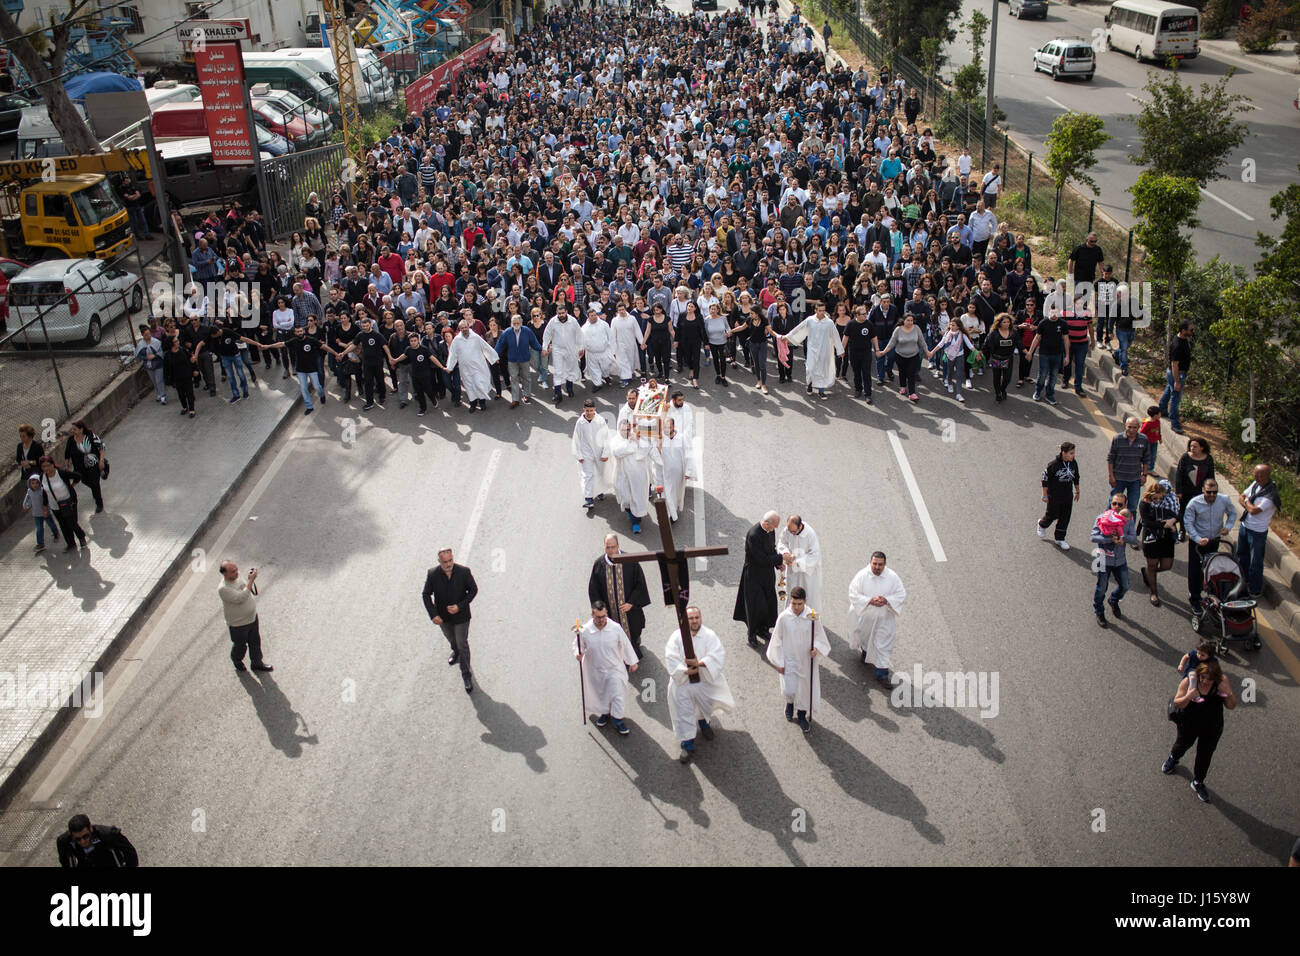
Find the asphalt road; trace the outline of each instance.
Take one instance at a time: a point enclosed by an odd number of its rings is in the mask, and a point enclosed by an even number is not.
[[[1300,715],[1293,681],[1269,650],[1230,660],[1233,681],[1254,680],[1257,700],[1232,713],[1208,782],[1216,803],[1197,803],[1184,770],[1171,779],[1157,772],[1173,736],[1163,714],[1180,654],[1194,643],[1175,579],[1163,609],[1150,608],[1139,584],[1118,627],[1100,632],[1092,617],[1087,530],[1105,495],[1099,481],[1107,438],[1072,394],[1053,410],[1018,392],[1001,408],[981,386],[963,408],[932,392],[916,408],[880,391],[873,409],[839,395],[820,403],[785,385],[767,399],[741,386],[695,393],[704,457],[701,538],[691,491],[677,541],[732,548],[693,576],[692,598],[728,648],[726,672],[739,706],[689,767],[678,764],[664,694],[663,644],[675,625],[667,608],[652,606],[626,740],[582,723],[570,625],[586,608],[585,579],[607,531],[629,531],[611,499],[584,513],[568,441],[579,402],[416,417],[393,406],[362,416],[333,402],[296,424],[277,453],[266,457],[211,528],[193,572],[181,575],[109,677],[104,717],[74,723],[11,808],[56,807],[34,849],[4,862],[50,865],[55,834],[74,808],[124,828],[149,865],[544,864],[1278,864],[1300,830],[1291,761],[1279,761]],[[823,673],[825,703],[808,738],[784,720],[776,675],[730,620],[745,530],[769,508],[800,512],[820,535],[826,562],[824,619],[835,652]],[[908,587],[894,668],[997,673],[997,716],[954,706],[894,706],[846,645],[848,581],[879,547]],[[474,569],[481,589],[470,634],[478,689],[467,697],[419,600],[424,573],[445,541]],[[261,569],[261,623],[274,675],[234,674],[216,590],[219,557]],[[1064,554],[1033,536],[1040,468],[1064,438],[1079,443],[1085,492]],[[888,436],[895,430],[947,560],[937,561]],[[630,549],[656,540],[653,523]]]
[[[1008,15],[1006,4],[999,4],[995,99],[1007,115],[1013,138],[1040,157],[1056,116],[1070,110],[1100,114],[1113,138],[1098,154],[1099,162],[1091,173],[1102,191],[1097,205],[1127,228],[1133,225],[1128,189],[1143,169],[1128,160],[1140,147],[1136,125],[1130,117],[1139,110],[1148,73],[1163,74],[1166,68],[1137,63],[1129,52],[1099,52],[1094,80],[1052,80],[1047,73],[1034,73],[1032,52],[1058,36],[1092,38],[1095,30],[1104,29],[1105,5],[1051,3],[1047,20],[1018,20]],[[1259,259],[1255,244],[1257,232],[1278,236],[1282,225],[1270,219],[1269,199],[1297,177],[1296,143],[1300,117],[1292,104],[1300,78],[1267,64],[1202,49],[1202,54],[1179,67],[1186,84],[1215,83],[1230,70],[1236,70],[1228,88],[1249,98],[1254,107],[1240,118],[1250,126],[1247,140],[1227,158],[1222,170],[1228,178],[1209,184],[1198,213],[1202,224],[1193,235],[1198,255],[1205,260],[1216,254],[1230,262],[1251,266]],[[970,61],[969,35],[963,31],[946,50],[952,72]],[[990,0],[966,0],[959,20],[964,23],[975,8],[992,15]],[[1247,181],[1246,168],[1253,170],[1254,181]]]

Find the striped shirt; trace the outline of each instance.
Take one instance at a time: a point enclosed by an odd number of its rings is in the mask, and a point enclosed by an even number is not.
[[[1061,317],[1067,328],[1069,343],[1073,345],[1086,343],[1089,339],[1089,329],[1093,321],[1091,316],[1085,315],[1067,314]]]
[[[693,253],[692,247],[688,244],[680,244],[678,245],[669,246],[666,252],[666,258],[674,272],[680,274],[682,270],[691,260]]]

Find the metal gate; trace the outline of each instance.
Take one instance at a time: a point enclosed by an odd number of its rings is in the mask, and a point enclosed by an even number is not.
[[[341,174],[345,153],[343,144],[338,143],[298,153],[291,153],[262,162],[267,194],[261,204],[266,220],[270,239],[282,239],[303,228],[304,211],[310,194],[315,191],[324,210],[332,209],[332,195],[342,185]]]

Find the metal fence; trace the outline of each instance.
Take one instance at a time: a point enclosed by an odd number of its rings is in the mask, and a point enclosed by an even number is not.
[[[267,223],[269,239],[281,239],[302,228],[305,208],[309,195],[316,191],[324,208],[330,208],[333,192],[342,186],[342,167],[345,153],[343,144],[338,143],[299,153],[290,153],[262,163],[267,195],[261,198],[261,207]]]
[[[1125,282],[1145,279],[1141,247],[1135,249],[1132,229],[1122,226],[1099,207],[1100,199],[1089,199],[1069,186],[1062,192],[1058,216],[1055,185],[1044,164],[1012,139],[1007,131],[986,124],[984,103],[963,101],[937,76],[928,75],[922,66],[886,43],[870,26],[851,12],[845,17],[835,12],[829,0],[808,0],[821,17],[828,17],[843,29],[869,62],[898,76],[922,95],[922,118],[942,143],[951,149],[969,148],[979,170],[990,170],[992,162],[1002,162],[1003,193],[997,210],[1004,212],[1014,209],[1020,212],[1025,228],[1039,235],[1052,235],[1055,220],[1057,247],[1069,250],[1095,231],[1108,262],[1112,263]]]
[[[10,284],[7,327],[0,339],[0,436],[15,443],[19,424],[32,424],[48,449],[57,431],[133,361],[137,342],[136,323],[145,321],[149,313],[150,285],[163,275],[156,270],[168,268],[161,251],[145,260],[136,249],[103,264],[139,277],[140,281],[121,290],[106,301],[102,292],[90,292],[87,279],[35,298],[20,295],[18,302],[29,302],[40,310],[31,317],[14,302],[15,285]],[[68,320],[85,318],[84,337],[76,341],[50,342],[83,331],[67,332]],[[91,322],[99,318],[98,342],[92,342]],[[13,461],[7,458],[0,472],[7,472]],[[73,298],[77,299],[75,318],[72,314]]]

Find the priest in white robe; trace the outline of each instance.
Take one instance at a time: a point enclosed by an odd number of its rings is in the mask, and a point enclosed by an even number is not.
[[[578,465],[585,509],[592,507],[598,494],[602,499],[607,488],[604,465],[611,459],[610,434],[605,417],[596,413],[594,400],[586,399],[582,413],[575,422],[571,448]]]
[[[874,664],[876,680],[890,687],[890,667],[896,635],[896,623],[906,597],[906,592],[899,576],[886,566],[885,553],[877,551],[872,554],[870,565],[857,573],[851,583],[849,593],[851,622],[850,645],[861,652],[863,663]]]
[[[686,484],[688,480],[694,477],[694,458],[692,448],[677,431],[675,418],[670,414],[667,420],[666,433],[661,442],[660,449],[662,461],[664,497],[671,522],[676,522],[683,507]]]
[[[677,430],[688,446],[692,445],[696,434],[695,411],[693,407],[686,403],[684,393],[680,391],[675,391],[672,396],[670,406],[667,411],[667,416],[677,419]]]
[[[570,397],[574,395],[574,385],[581,382],[582,374],[579,362],[584,346],[583,333],[578,321],[568,314],[561,300],[557,305],[556,316],[546,325],[542,343],[543,355],[549,357],[556,404],[562,400],[561,385]]]
[[[821,612],[823,608],[820,600],[822,579],[821,554],[819,542],[816,532],[804,522],[800,515],[795,514],[790,516],[777,538],[777,549],[784,561],[783,573],[786,579],[786,589],[791,601],[794,587],[801,587],[805,590],[807,604],[815,611]]]
[[[636,437],[631,422],[625,422],[621,429],[621,434],[611,447],[616,463],[616,491],[619,504],[630,518],[633,534],[640,534],[642,522],[650,512],[650,484],[653,471],[663,464],[656,440]]]
[[[614,365],[621,384],[625,387],[639,372],[641,331],[638,321],[627,311],[626,306],[620,305],[610,324],[613,337]]]
[[[614,336],[609,325],[601,319],[598,313],[593,309],[589,314],[588,322],[582,327],[586,364],[585,369],[594,391],[599,391],[613,372],[614,364]]]
[[[785,716],[788,721],[797,722],[806,734],[810,729],[809,714],[820,711],[819,657],[829,656],[831,649],[824,627],[814,619],[803,588],[796,586],[791,590],[791,604],[779,616],[766,650],[766,657],[779,671],[781,689],[786,702]]]
[[[592,605],[592,618],[575,633],[573,652],[581,663],[586,705],[589,711],[597,714],[596,727],[605,727],[611,720],[619,735],[627,735],[629,730],[624,721],[626,691],[629,673],[637,670],[638,658],[628,636],[619,624],[609,618],[607,607],[599,601]]]
[[[824,302],[817,302],[815,314],[809,316],[782,338],[790,344],[796,345],[807,340],[807,355],[805,369],[808,395],[817,387],[821,396],[825,398],[825,389],[832,386],[835,379],[835,357],[843,352],[842,338],[833,320],[826,312]]]
[[[616,432],[621,433],[624,422],[632,422],[638,398],[639,392],[638,388],[634,387],[628,389],[626,395],[626,401],[619,406],[618,415],[615,428]]]
[[[482,337],[472,331],[468,321],[462,319],[458,326],[458,335],[451,341],[446,369],[449,373],[459,367],[463,393],[471,412],[485,408],[485,402],[492,392],[490,365],[498,362],[498,354]]]
[[[715,736],[709,720],[715,715],[735,713],[735,703],[724,674],[725,651],[721,641],[714,631],[703,626],[699,607],[691,606],[685,610],[695,657],[689,660],[685,656],[680,629],[674,631],[668,641],[665,653],[665,665],[669,675],[668,701],[671,721],[681,748],[679,759],[682,763],[688,763],[694,752],[697,732],[709,741]],[[700,678],[699,683],[690,683],[689,676],[697,672]]]

